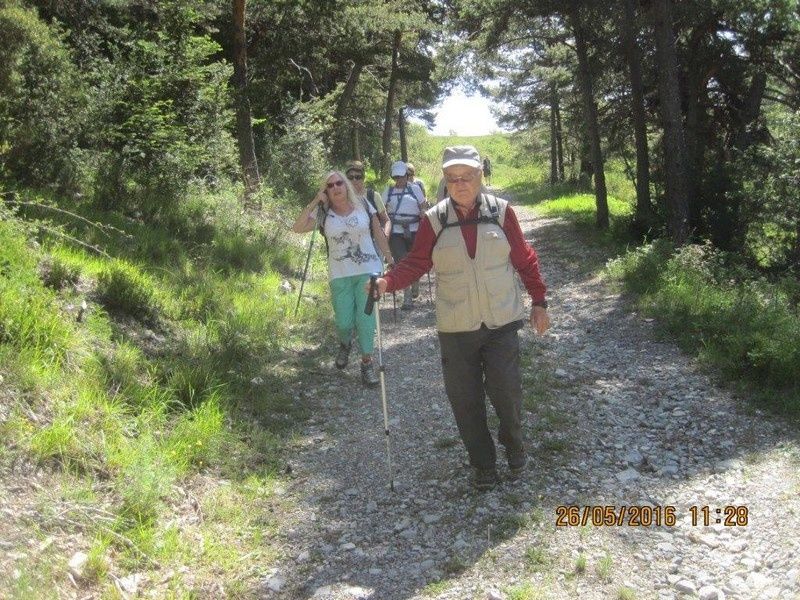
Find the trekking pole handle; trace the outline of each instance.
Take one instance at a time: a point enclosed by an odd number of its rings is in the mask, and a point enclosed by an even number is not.
[[[377,288],[377,284],[376,282],[379,275],[374,273],[370,275],[370,279],[369,292],[364,312],[368,315],[371,315],[373,311],[375,302],[376,302],[375,293]]]

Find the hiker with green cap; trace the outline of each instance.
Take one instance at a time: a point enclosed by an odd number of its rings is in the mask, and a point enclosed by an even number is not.
[[[436,271],[436,321],[441,352],[445,389],[473,471],[473,485],[480,490],[492,489],[499,479],[496,464],[496,448],[487,424],[486,394],[499,418],[498,440],[504,447],[511,479],[521,476],[527,463],[522,434],[522,395],[518,333],[527,319],[540,336],[550,327],[544,286],[536,253],[524,238],[516,216],[509,203],[482,190],[482,162],[477,150],[470,145],[445,148],[442,165],[449,196],[427,211],[420,224],[412,251],[388,273],[377,280],[376,295],[404,288],[434,267]],[[520,278],[533,302],[530,312],[526,310],[516,278]]]
[[[292,228],[295,233],[311,232],[318,228],[324,236],[328,253],[329,281],[339,344],[335,362],[336,368],[343,369],[348,365],[354,331],[361,351],[361,374],[363,385],[374,388],[379,382],[372,360],[376,323],[375,314],[368,315],[364,312],[368,296],[365,287],[372,273],[381,272],[383,266],[376,247],[380,248],[389,265],[393,264],[393,259],[375,210],[365,199],[359,198],[344,174],[338,171],[331,171],[325,178],[318,192],[309,204],[301,211]]]

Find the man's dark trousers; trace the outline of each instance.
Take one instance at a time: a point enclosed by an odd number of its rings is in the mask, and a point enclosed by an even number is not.
[[[507,458],[513,463],[524,462],[524,452],[521,429],[521,411],[522,397],[518,330],[522,325],[521,321],[495,329],[489,329],[483,324],[479,330],[468,332],[446,333],[439,332],[445,389],[453,411],[460,434],[468,453],[471,466],[481,469],[491,469],[495,467],[496,449],[488,428],[485,397],[487,393],[500,421],[498,440],[505,448]]]

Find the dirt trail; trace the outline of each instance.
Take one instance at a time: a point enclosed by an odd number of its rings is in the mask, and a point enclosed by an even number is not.
[[[423,279],[421,301],[410,314],[400,311],[395,325],[390,306],[382,309],[396,492],[389,491],[380,393],[361,389],[356,363],[340,374],[327,363],[328,379],[304,392],[318,408],[300,439],[292,462],[293,479],[285,493],[298,507],[285,526],[285,560],[264,582],[258,594],[268,598],[472,599],[497,598],[617,598],[623,586],[633,589],[635,598],[674,598],[686,594],[707,598],[800,598],[800,446],[797,433],[770,416],[740,405],[672,344],[657,340],[652,322],[637,315],[592,272],[599,258],[588,255],[573,229],[560,220],[534,219],[530,211],[516,208],[527,237],[534,239],[549,289],[553,329],[546,338],[535,338],[527,328],[523,335],[528,403],[524,429],[532,461],[526,476],[519,482],[504,481],[495,491],[479,494],[468,487],[465,457],[443,389],[432,305],[425,302],[428,283]],[[585,526],[556,527],[559,506],[575,505],[582,520],[585,506],[613,506],[611,513],[626,523],[620,526],[591,525],[591,510]],[[626,525],[636,515],[663,522],[645,528]],[[663,525],[667,506],[674,507],[675,525]],[[621,515],[621,505],[652,508]],[[696,507],[698,525],[691,524],[692,507]],[[726,516],[739,524],[724,526]]]

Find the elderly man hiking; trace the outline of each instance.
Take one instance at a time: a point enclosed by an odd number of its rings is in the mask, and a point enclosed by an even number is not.
[[[526,464],[521,428],[522,397],[518,332],[528,318],[538,333],[543,334],[549,327],[544,285],[540,275],[537,254],[525,240],[514,212],[507,202],[481,191],[482,162],[476,149],[470,145],[445,148],[442,166],[450,195],[427,211],[421,221],[412,251],[391,271],[377,281],[376,296],[406,287],[434,267],[436,271],[436,314],[445,387],[473,471],[473,485],[480,490],[491,489],[498,481],[495,446],[488,428],[485,398],[487,394],[499,418],[499,441],[503,445],[511,477],[518,478]],[[530,316],[526,313],[515,273],[519,275],[533,301]]]

